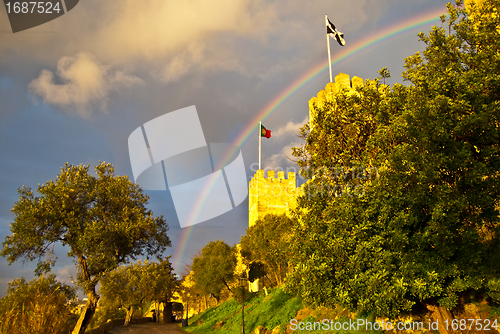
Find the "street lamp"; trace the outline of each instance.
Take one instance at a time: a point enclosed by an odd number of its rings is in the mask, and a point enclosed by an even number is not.
[[[244,327],[244,295],[247,278],[245,273],[244,272],[240,278],[239,277],[240,282],[240,286],[242,291],[242,311],[241,334],[245,334]]]
[[[189,316],[189,303],[188,305],[189,299],[189,291],[187,291],[186,296],[186,317],[185,324],[186,328],[188,326]]]

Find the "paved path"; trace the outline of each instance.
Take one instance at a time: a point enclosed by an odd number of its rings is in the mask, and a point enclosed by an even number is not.
[[[160,323],[145,323],[143,324],[132,324],[128,326],[117,326],[112,329],[109,334],[171,334],[186,334],[187,332],[182,331],[179,329],[180,323],[172,323],[168,324]]]

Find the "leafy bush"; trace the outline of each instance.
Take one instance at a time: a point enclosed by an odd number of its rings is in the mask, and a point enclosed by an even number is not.
[[[75,294],[74,289],[55,280],[55,275],[51,274],[34,279],[27,283],[24,278],[16,279],[9,283],[6,296],[0,299],[0,333],[11,333],[22,334],[26,333],[49,334],[69,333],[76,323],[78,317],[70,311],[74,310],[74,305],[69,301],[74,298]]]

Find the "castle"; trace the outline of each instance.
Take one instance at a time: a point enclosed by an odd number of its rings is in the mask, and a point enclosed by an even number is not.
[[[296,198],[300,195],[302,188],[296,186],[296,176],[295,172],[288,172],[288,178],[285,178],[285,171],[278,171],[275,178],[275,171],[271,170],[267,172],[267,179],[264,175],[264,170],[258,169],[249,184],[249,227],[253,226],[257,220],[262,219],[268,214],[280,214],[287,213],[296,207]],[[351,79],[348,74],[340,73],[335,78],[335,83],[330,82],[326,85],[325,89],[318,92],[317,96],[309,99],[309,118],[311,127],[313,127],[316,114],[316,107],[320,107],[326,102],[334,101],[336,93],[344,89],[349,93],[355,94],[355,88],[364,85],[363,79],[355,76]]]
[[[268,171],[268,175],[267,180],[264,176],[264,170],[258,170],[250,182],[249,187],[249,227],[253,226],[258,219],[262,219],[266,214],[283,214],[296,207],[296,199],[302,189],[296,187],[296,182],[295,173],[288,173],[288,179],[284,179],[284,171],[279,171],[276,179],[274,171]],[[310,128],[314,127],[317,107],[322,107],[325,102],[333,102],[337,93],[343,89],[346,89],[348,94],[355,94],[355,88],[359,86],[364,86],[364,82],[362,78],[355,76],[351,79],[348,74],[340,73],[335,78],[335,82],[331,82],[327,84],[324,90],[319,91],[316,97],[312,97],[309,101],[309,118]],[[478,5],[484,4],[484,0],[465,0],[466,9],[470,11],[470,6],[474,3]]]
[[[280,214],[287,213],[292,209],[296,207],[296,199],[301,193],[301,187],[297,187],[296,182],[296,176],[295,172],[288,172],[285,179],[285,171],[267,171],[267,179],[264,175],[264,170],[258,169],[249,184],[249,227],[255,225],[256,221],[263,218],[268,214]],[[312,97],[309,101],[309,120],[311,128],[313,127],[316,114],[316,108],[321,107],[324,103],[334,101],[336,95],[342,88],[346,89],[348,94],[355,94],[355,88],[359,86],[364,86],[363,79],[355,76],[351,79],[348,74],[340,73],[335,78],[335,82],[331,82],[327,84],[324,90],[319,91],[316,97]],[[238,250],[237,254],[238,262],[235,272],[235,277],[240,277],[247,269],[242,262],[240,247],[238,243]],[[253,282],[248,282],[250,291],[258,291],[260,286],[258,279]],[[476,0],[465,0],[467,8]],[[485,0],[480,0],[476,3],[481,4]]]

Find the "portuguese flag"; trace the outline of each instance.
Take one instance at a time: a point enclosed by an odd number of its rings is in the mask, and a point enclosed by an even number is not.
[[[271,130],[267,130],[261,123],[261,130],[260,128],[261,133],[261,137],[271,138]]]

